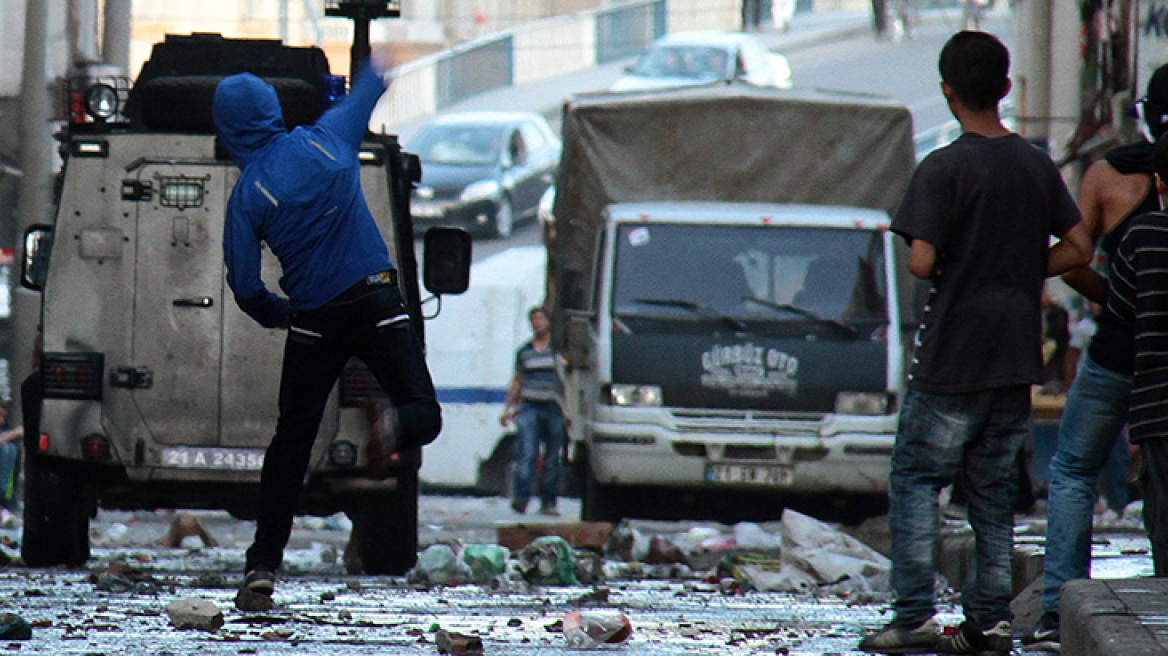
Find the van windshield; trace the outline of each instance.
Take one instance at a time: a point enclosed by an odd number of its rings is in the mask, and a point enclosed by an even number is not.
[[[613,304],[613,315],[627,319],[669,319],[686,320],[713,319],[725,325],[728,318],[750,327],[795,323],[844,326],[882,325],[887,322],[886,291],[882,232],[870,230],[772,226],[754,227],[667,224],[663,225],[626,224],[619,226]]]

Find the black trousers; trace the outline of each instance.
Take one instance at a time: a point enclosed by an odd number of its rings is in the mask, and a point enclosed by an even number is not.
[[[1151,543],[1154,567],[1154,576],[1159,577],[1168,577],[1168,439],[1161,437],[1155,437],[1139,441],[1141,459],[1140,479],[1143,497],[1143,520]]]
[[[404,451],[431,443],[441,429],[441,414],[421,345],[411,325],[397,285],[360,283],[318,309],[293,313],[285,347],[279,395],[279,415],[275,435],[267,449],[261,473],[259,510],[254,541],[246,555],[247,570],[262,568],[276,571],[281,564],[317,433],[329,395],[350,356],[360,358],[372,372],[398,412],[399,427],[396,451]]]

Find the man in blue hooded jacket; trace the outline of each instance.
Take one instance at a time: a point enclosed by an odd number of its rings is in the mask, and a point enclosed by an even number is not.
[[[259,507],[254,542],[247,551],[244,590],[270,596],[289,536],[313,444],[330,392],[350,357],[359,357],[373,373],[392,404],[376,420],[368,455],[373,468],[393,453],[430,443],[440,431],[441,413],[419,341],[412,328],[386,247],[360,187],[359,151],[373,107],[387,87],[388,53],[378,48],[358,72],[349,95],[324,113],[314,125],[285,130],[282,108],[274,88],[248,72],[225,78],[216,89],[212,111],[222,142],[242,172],[228,202],[224,239],[227,279],[239,307],[265,328],[288,328],[279,393],[279,414],[275,435],[267,449],[261,474]],[[261,278],[261,242],[265,242],[283,266],[279,285],[287,299],[270,292]]]

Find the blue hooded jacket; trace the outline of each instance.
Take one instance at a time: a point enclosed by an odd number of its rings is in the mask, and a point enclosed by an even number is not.
[[[373,109],[387,85],[365,61],[348,96],[324,113],[315,124],[286,131],[279,99],[273,87],[249,72],[222,79],[215,92],[213,114],[222,142],[242,172],[228,202],[223,244],[227,269],[227,280],[241,309],[266,328],[285,325],[289,312],[318,308],[369,275],[392,268],[387,247],[368,208],[360,186],[359,149]],[[267,289],[261,277],[261,242],[265,242],[279,260],[284,273],[278,283],[288,297],[287,302]]]

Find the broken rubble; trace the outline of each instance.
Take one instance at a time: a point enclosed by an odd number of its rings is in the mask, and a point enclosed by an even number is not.
[[[194,629],[213,632],[221,628],[224,623],[224,617],[222,611],[212,602],[204,599],[194,598],[188,598],[175,601],[168,605],[167,610],[171,625],[179,629]]]
[[[436,632],[435,640],[439,654],[450,654],[454,656],[481,656],[483,652],[483,644],[481,637],[450,631],[440,628]]]

